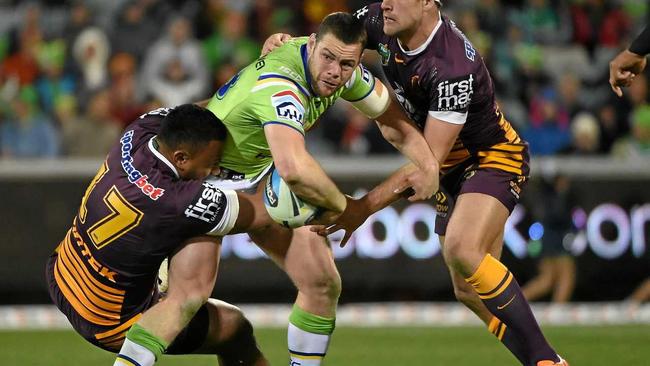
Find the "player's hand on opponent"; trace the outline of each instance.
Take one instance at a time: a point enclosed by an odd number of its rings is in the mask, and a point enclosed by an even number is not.
[[[288,34],[284,33],[275,33],[268,37],[265,42],[262,48],[261,57],[266,55],[273,50],[281,46],[286,42],[292,38],[292,36]]]
[[[617,55],[610,63],[610,75],[609,82],[612,89],[620,98],[623,95],[621,87],[627,87],[631,84],[635,77],[643,71],[647,62],[645,57],[626,50]]]
[[[322,236],[326,237],[330,234],[341,230],[345,231],[344,237],[340,243],[340,247],[344,247],[347,243],[354,231],[363,224],[372,213],[369,209],[364,197],[356,199],[346,195],[347,205],[343,213],[336,217],[334,221],[327,223],[322,220],[319,220],[319,224],[311,227],[310,230],[317,233]]]
[[[415,169],[414,171],[407,175],[405,179],[398,188],[394,190],[394,193],[399,194],[405,197],[411,202],[429,199],[433,197],[438,190],[439,184],[439,170],[431,168],[426,171],[419,169]]]

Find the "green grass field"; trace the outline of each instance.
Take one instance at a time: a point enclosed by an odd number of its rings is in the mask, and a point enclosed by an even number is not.
[[[505,365],[517,365],[516,360],[484,329],[474,327],[452,328],[349,328],[341,327],[336,330],[325,364],[330,366],[389,365],[427,366],[444,365],[462,366]],[[650,326],[599,326],[595,327],[546,327],[545,332],[551,342],[573,366],[650,365]],[[0,332],[0,364],[21,366],[32,365],[64,366],[77,365],[112,365],[114,358],[111,354],[93,347],[71,331],[18,331],[14,332]],[[258,329],[256,333],[261,346],[273,365],[287,365],[285,329]],[[217,360],[208,356],[164,356],[158,364],[170,366],[174,365],[201,366],[215,365]]]

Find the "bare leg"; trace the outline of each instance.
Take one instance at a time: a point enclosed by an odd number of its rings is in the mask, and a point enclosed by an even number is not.
[[[556,303],[565,303],[570,300],[575,286],[576,272],[575,262],[573,258],[568,255],[555,258],[555,287],[553,293],[552,301]]]
[[[554,278],[556,277],[555,264],[551,258],[542,258],[539,263],[537,276],[530,280],[526,284],[521,290],[528,301],[534,301],[543,297],[548,294],[553,286]]]

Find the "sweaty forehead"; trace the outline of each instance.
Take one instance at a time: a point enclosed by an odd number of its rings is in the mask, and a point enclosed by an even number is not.
[[[332,53],[334,57],[343,60],[351,60],[358,61],[360,58],[362,47],[360,43],[346,44],[331,34],[325,34],[318,44],[318,48],[322,50],[326,50]]]

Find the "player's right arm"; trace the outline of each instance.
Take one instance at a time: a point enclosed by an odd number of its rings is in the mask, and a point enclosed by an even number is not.
[[[268,123],[263,127],[274,161],[275,167],[282,178],[289,186],[293,192],[306,201],[318,206],[337,213],[342,213],[346,206],[346,199],[334,183],[327,175],[319,164],[306,149],[304,137],[300,132],[286,125],[279,123]]]
[[[188,240],[171,258],[169,268],[169,285],[167,296],[161,301],[143,313],[142,317],[138,320],[138,324],[147,331],[162,341],[169,345],[189,322],[203,304],[208,300],[215,284],[219,258],[220,238],[211,236],[200,236]]]

